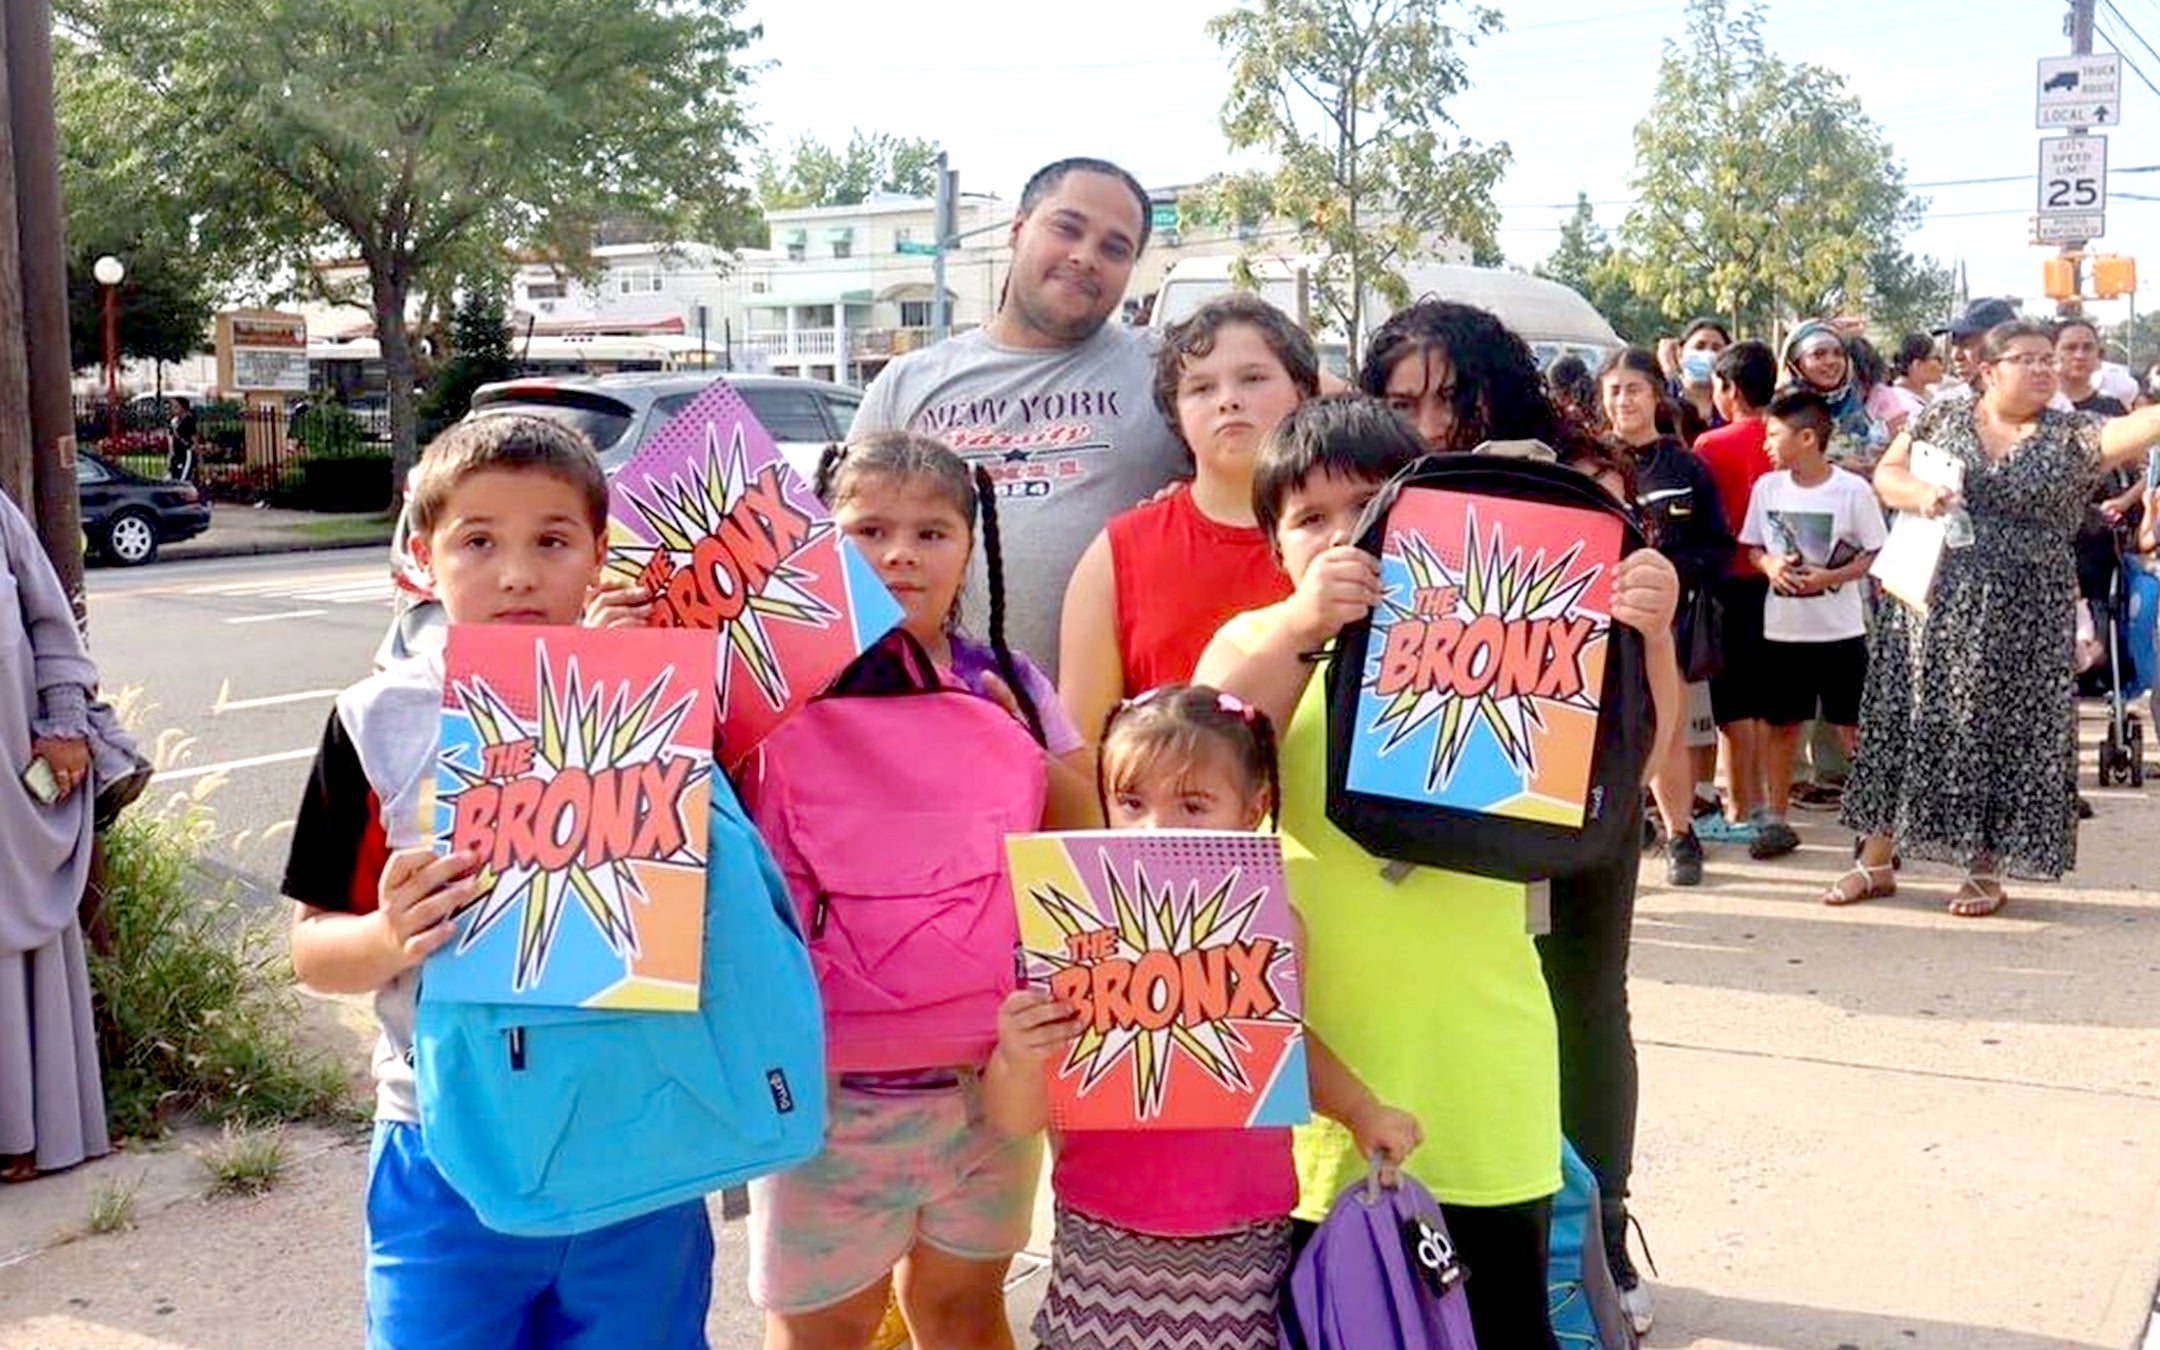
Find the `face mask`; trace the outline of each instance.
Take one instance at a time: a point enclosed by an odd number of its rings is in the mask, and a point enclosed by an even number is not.
[[[1685,380],[1692,385],[1706,384],[1711,381],[1717,358],[1716,353],[1700,350],[1685,352],[1680,361]]]

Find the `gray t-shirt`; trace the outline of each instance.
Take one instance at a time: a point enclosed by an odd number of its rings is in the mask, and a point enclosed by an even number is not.
[[[1065,587],[1084,549],[1112,516],[1133,507],[1188,470],[1184,449],[1153,401],[1155,334],[1108,324],[1078,346],[1048,350],[998,346],[980,328],[895,360],[870,384],[850,431],[851,440],[881,430],[909,430],[938,437],[971,462],[984,464],[997,482],[1009,642],[1056,679],[1059,618]],[[985,636],[987,608],[978,565],[962,605],[969,630]]]

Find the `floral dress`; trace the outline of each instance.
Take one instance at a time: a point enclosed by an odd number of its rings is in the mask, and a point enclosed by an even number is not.
[[[1906,856],[1968,866],[1983,863],[2020,878],[2055,879],[2075,865],[2076,719],[2072,668],[2076,582],[2073,539],[2100,471],[2098,422],[2045,409],[2030,437],[1993,463],[1980,443],[1971,399],[1931,407],[1915,419],[1912,432],[1965,463],[1965,498],[1974,529],[1970,547],[1944,550],[1925,615],[1886,597],[1878,616],[1862,710],[1859,754],[1844,796],[1842,818],[1855,831],[1895,833]]]

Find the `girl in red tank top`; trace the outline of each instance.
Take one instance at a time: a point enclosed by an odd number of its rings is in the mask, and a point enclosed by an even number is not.
[[[1077,725],[1093,739],[1120,698],[1189,678],[1212,633],[1232,615],[1280,601],[1291,590],[1250,505],[1253,450],[1290,410],[1318,391],[1318,361],[1312,344],[1292,319],[1254,295],[1237,293],[1213,299],[1168,332],[1157,359],[1155,399],[1194,457],[1195,480],[1112,519],[1085,552],[1069,582],[1063,608],[1060,649],[1061,696]]]

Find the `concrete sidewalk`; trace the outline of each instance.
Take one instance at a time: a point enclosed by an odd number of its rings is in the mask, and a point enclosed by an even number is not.
[[[221,502],[214,503],[210,530],[190,540],[163,545],[159,555],[161,561],[174,561],[355,548],[386,549],[392,537],[394,518],[378,513],[319,513]]]
[[[1731,1347],[1752,1350],[2039,1350],[2043,1347],[2136,1347],[2145,1332],[2160,1269],[2160,935],[2152,841],[2160,835],[2160,796],[2087,788],[2099,811],[2081,834],[2081,869],[2061,886],[2012,885],[2012,905],[1994,920],[1958,920],[1943,910],[1954,880],[1943,870],[1909,865],[1898,897],[1834,911],[1815,898],[1845,863],[1849,838],[1824,814],[1798,819],[1807,847],[1777,863],[1752,864],[1740,848],[1713,848],[1704,888],[1663,891],[1661,863],[1648,862],[1636,931],[1634,993],[1644,1079],[1635,1203],[1658,1262],[1656,1347]],[[183,1152],[126,1156],[22,1187],[0,1188],[0,1350],[217,1350],[357,1343],[360,1318],[359,1227],[365,1148],[353,1139],[307,1134],[291,1180],[260,1201],[202,1201]],[[710,1336],[718,1350],[757,1346],[759,1321],[743,1296],[743,1232],[723,1227]],[[140,1226],[131,1233],[48,1244],[81,1226],[93,1185],[147,1169]],[[1037,1261],[1023,1260],[1010,1293],[1015,1325],[1023,1328],[1043,1285]]]

